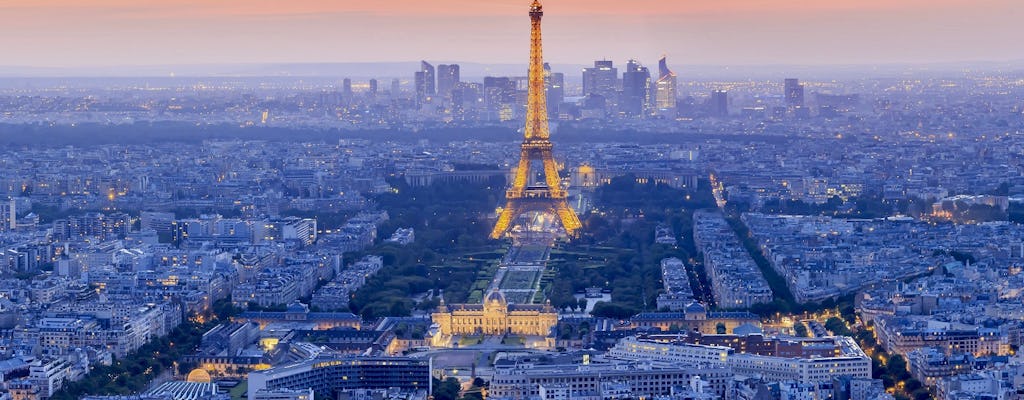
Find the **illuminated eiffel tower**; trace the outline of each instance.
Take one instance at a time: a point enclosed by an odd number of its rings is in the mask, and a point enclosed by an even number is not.
[[[517,217],[528,212],[546,212],[557,216],[568,237],[575,237],[582,225],[576,214],[568,205],[566,190],[562,188],[557,166],[552,156],[545,89],[545,72],[543,68],[541,21],[543,13],[539,0],[534,0],[530,8],[531,28],[531,43],[529,73],[528,102],[524,138],[522,143],[520,160],[512,183],[506,192],[507,206],[501,211],[490,238],[497,239],[503,237]],[[541,162],[544,175],[544,184],[532,185],[531,164],[534,160]]]

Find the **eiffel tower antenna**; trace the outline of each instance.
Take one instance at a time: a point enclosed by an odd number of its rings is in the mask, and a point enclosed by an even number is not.
[[[490,236],[494,240],[503,237],[511,226],[513,220],[524,213],[534,211],[546,212],[557,216],[569,238],[575,237],[582,226],[576,213],[568,206],[566,190],[562,188],[557,166],[552,155],[545,89],[545,72],[543,66],[541,23],[543,12],[542,6],[539,0],[534,0],[531,5],[529,14],[531,21],[531,36],[527,114],[519,164],[515,172],[514,180],[506,192],[507,205],[498,216],[498,220]],[[545,186],[529,186],[531,161],[540,161],[545,175]]]

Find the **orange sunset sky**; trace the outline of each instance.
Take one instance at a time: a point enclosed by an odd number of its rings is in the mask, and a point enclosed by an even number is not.
[[[81,66],[285,62],[357,62],[429,60],[493,63],[526,63],[529,0],[329,0],[0,0],[0,65],[70,67]],[[1000,61],[1024,59],[1024,0],[546,0],[544,27],[546,60],[557,63],[584,63],[605,57],[620,62],[633,57],[650,64],[663,52],[679,64],[863,64],[901,62]]]

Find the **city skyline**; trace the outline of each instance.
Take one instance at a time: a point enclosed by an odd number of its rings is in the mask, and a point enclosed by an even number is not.
[[[998,41],[1015,30],[987,18],[1013,18],[1015,9],[965,7],[963,0],[830,1],[723,0],[712,5],[596,0],[518,0],[504,25],[506,0],[362,3],[310,1],[175,0],[137,5],[118,0],[62,8],[66,0],[41,0],[33,7],[0,0],[0,25],[18,19],[12,31],[33,38],[11,52],[65,60],[58,68],[0,67],[0,400],[486,400],[648,399],[678,400],[1020,400],[1024,389],[1024,102],[1024,61],[869,65],[898,46],[912,59],[914,46],[955,58],[1015,47]],[[87,61],[173,60],[177,67],[75,67]],[[709,54],[775,65],[702,67],[695,58]],[[359,57],[409,57],[419,61],[359,63]],[[805,55],[860,65],[807,65]],[[33,32],[45,32],[75,54],[61,52]],[[880,51],[851,51],[868,42]],[[889,19],[899,20],[899,29],[882,29]]]
[[[306,62],[389,62],[421,59],[442,60],[473,60],[485,63],[520,63],[529,45],[519,34],[523,24],[516,15],[523,2],[508,0],[484,3],[449,0],[422,4],[405,0],[385,3],[304,1],[282,4],[265,0],[244,3],[234,0],[213,3],[179,0],[144,5],[117,0],[72,4],[62,0],[27,1],[16,0],[0,3],[0,43],[6,50],[3,65],[75,68],[105,66]],[[565,0],[547,5],[552,15],[547,31],[550,63],[585,64],[594,59],[653,59],[663,53],[681,64],[716,64],[720,65],[930,63],[1021,60],[1024,54],[1013,51],[1014,21],[1020,18],[1021,6],[1010,0],[987,0],[980,3],[957,0],[882,2],[830,2],[790,1],[773,3],[739,0],[703,4],[689,1],[664,4],[649,0],[624,4],[608,1]]]

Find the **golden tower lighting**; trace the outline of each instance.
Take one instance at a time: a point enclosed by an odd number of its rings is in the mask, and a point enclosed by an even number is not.
[[[491,238],[496,239],[503,237],[517,216],[527,212],[537,211],[550,213],[557,216],[568,237],[575,237],[582,225],[576,214],[568,205],[566,191],[562,188],[557,166],[552,156],[546,99],[542,49],[541,20],[543,13],[539,0],[534,0],[530,8],[531,28],[531,39],[529,73],[528,101],[524,137],[521,147],[521,157],[512,183],[506,192],[507,204],[498,216],[498,220],[491,234]],[[529,186],[529,180],[532,161],[540,161],[543,167],[546,186]]]

